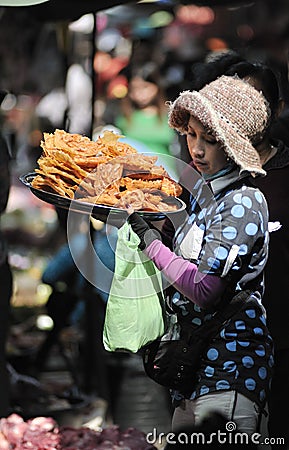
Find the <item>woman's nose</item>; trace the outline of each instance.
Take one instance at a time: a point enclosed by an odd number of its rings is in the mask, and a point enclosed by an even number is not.
[[[203,158],[205,153],[204,147],[200,141],[198,140],[194,140],[194,141],[190,147],[190,151],[192,156],[199,158]]]

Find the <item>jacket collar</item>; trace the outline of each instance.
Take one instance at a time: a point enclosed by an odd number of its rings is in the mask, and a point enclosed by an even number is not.
[[[225,175],[215,179],[210,182],[209,184],[211,188],[214,195],[216,195],[223,190],[228,187],[235,182],[242,179],[246,177],[248,177],[248,173],[242,173],[240,176],[239,169],[238,167],[231,172]]]
[[[277,146],[277,153],[264,165],[264,169],[267,171],[273,169],[277,169],[282,168],[289,165],[289,148],[285,146],[283,142],[279,140],[275,140],[271,142],[276,148]]]

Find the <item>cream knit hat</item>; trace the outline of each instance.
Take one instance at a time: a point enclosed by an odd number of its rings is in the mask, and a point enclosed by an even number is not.
[[[253,144],[261,140],[268,124],[271,115],[269,105],[264,96],[247,82],[236,77],[222,76],[208,84],[199,91],[183,91],[176,100],[169,104],[169,125],[177,130],[182,134],[186,133],[189,120],[191,115],[197,119],[214,134],[217,140],[222,143],[227,154],[240,168],[240,172],[248,171],[255,175],[265,175],[266,173],[262,168],[259,155]]]

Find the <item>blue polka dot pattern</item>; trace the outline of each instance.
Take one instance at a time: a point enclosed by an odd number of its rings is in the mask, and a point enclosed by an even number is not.
[[[216,209],[216,211],[217,213],[222,212],[223,209],[224,211],[225,203],[223,202],[221,202]]]
[[[252,206],[252,199],[251,201],[250,197],[245,196],[243,197],[242,198],[242,204],[246,207],[250,209]]]
[[[201,325],[202,322],[201,319],[196,317],[197,318],[192,319],[192,323],[196,325]]]
[[[209,360],[213,361],[217,359],[219,355],[218,351],[214,348],[210,348],[207,353],[207,356]]]
[[[226,390],[230,388],[230,386],[227,380],[223,379],[216,382],[216,389],[219,390]]]
[[[188,222],[190,224],[192,224],[195,220],[195,216],[196,218],[195,214],[193,214],[189,217]]]
[[[235,372],[237,368],[236,362],[234,361],[225,361],[223,365],[223,369],[228,372]]]
[[[220,214],[216,214],[214,217],[213,222],[212,220],[213,224],[214,224],[218,223],[222,221],[222,215]]]
[[[235,326],[236,330],[244,330],[246,329],[245,322],[243,321],[237,320],[239,321],[235,321]]]
[[[261,193],[262,192],[257,191],[253,193],[255,194],[254,195],[258,203],[262,204],[263,202],[263,197]]]
[[[242,218],[244,216],[245,212],[245,210],[243,206],[241,205],[234,205],[231,210],[231,213],[233,217],[238,218]]]
[[[245,228],[245,231],[247,235],[252,236],[256,235],[256,234],[258,230],[258,229],[257,225],[253,223],[248,223]]]
[[[236,238],[237,234],[237,229],[234,227],[231,226],[224,228],[223,232],[222,232],[225,239],[232,240]]]
[[[209,393],[209,388],[206,386],[202,386],[200,389],[201,394],[203,395]]]
[[[220,246],[214,250],[214,255],[217,259],[222,260],[226,259],[228,255],[228,250],[225,248],[221,246]]]
[[[213,233],[210,233],[206,235],[205,240],[208,242],[213,242],[214,238],[214,237]]]
[[[216,268],[220,267],[220,261],[218,259],[214,258],[208,258],[207,264],[210,269],[218,269]]]
[[[263,315],[260,319],[264,325],[266,324],[266,320],[264,316]]]
[[[257,355],[263,357],[261,356],[265,356],[265,349],[263,345],[259,345],[257,349],[255,351]]]
[[[243,347],[248,347],[250,344],[251,343],[245,340],[244,341],[242,340],[238,340],[238,344]]]
[[[272,355],[269,357],[269,363],[268,364],[271,369],[274,365],[274,359]]]
[[[242,363],[246,368],[250,368],[254,366],[254,361],[252,357],[250,356],[244,356],[242,359]]]
[[[212,366],[208,366],[206,367],[204,372],[207,377],[212,377],[214,375],[215,371],[213,367]]]
[[[191,394],[192,400],[210,392],[235,389],[264,408],[274,363],[272,352],[272,339],[269,335],[263,310],[258,303],[264,291],[263,274],[264,264],[267,258],[269,238],[267,205],[263,195],[253,187],[243,186],[236,189],[229,188],[217,194],[213,199],[208,199],[208,187],[202,187],[198,180],[196,188],[200,188],[199,192],[194,192],[187,222],[176,235],[176,253],[183,257],[182,252],[189,255],[198,254],[194,261],[201,273],[222,276],[225,267],[229,266],[229,274],[236,274],[238,279],[237,286],[242,291],[249,285],[254,287],[256,293],[237,315],[226,324],[215,337],[204,356],[198,375],[199,379]],[[186,320],[197,326],[204,322],[209,313],[182,296],[178,299],[174,299],[174,309],[182,316],[187,313]],[[183,249],[184,245],[194,245],[183,240],[193,225],[204,231],[203,240],[197,253],[191,248]],[[233,262],[228,263],[228,257],[233,245],[238,249]],[[239,270],[245,266],[250,268],[249,272],[238,277]]]
[[[260,367],[258,371],[259,378],[260,377],[263,381],[267,376],[267,369],[264,367]]]
[[[242,194],[240,193],[238,193],[233,196],[233,201],[237,204],[241,204],[242,200]]]
[[[247,389],[251,391],[256,389],[256,381],[252,378],[247,378],[245,381],[245,385]]]
[[[265,232],[265,227],[263,215],[259,212],[258,213],[260,221],[260,228],[262,232]]]
[[[245,255],[248,253],[248,248],[246,244],[241,244],[239,250],[239,254],[240,256]]]
[[[205,217],[206,213],[206,208],[205,208],[201,210],[198,215],[198,219],[201,220]]]
[[[253,328],[254,334],[259,335],[263,335],[264,333],[263,329],[259,327],[255,327],[254,330]]]
[[[231,352],[236,352],[237,346],[237,342],[235,341],[230,342],[226,343],[226,349]]]
[[[251,308],[253,309],[246,309],[245,314],[246,312],[246,314],[249,318],[254,319],[256,317],[256,313],[255,309]]]

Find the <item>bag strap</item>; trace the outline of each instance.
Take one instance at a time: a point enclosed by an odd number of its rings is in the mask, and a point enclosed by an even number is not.
[[[249,290],[244,290],[246,291],[241,291],[234,295],[230,302],[228,303],[224,309],[219,309],[213,314],[212,318],[215,322],[220,324],[221,325],[222,325],[238,312],[242,307],[246,301],[250,298],[252,292]]]
[[[243,291],[235,295],[227,305],[225,309],[219,309],[213,313],[212,317],[196,328],[192,328],[191,324],[181,322],[181,334],[189,343],[192,336],[197,336],[201,337],[205,339],[212,337],[217,334],[217,333],[227,321],[231,318],[244,306],[244,302],[248,301],[250,297],[252,292],[248,290]]]

